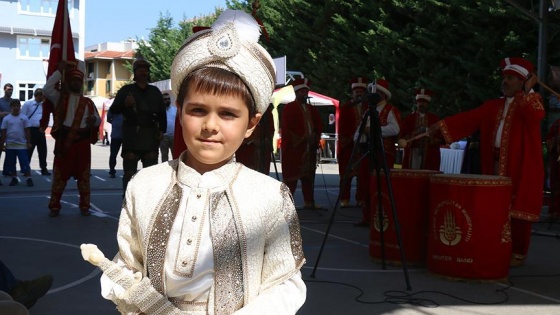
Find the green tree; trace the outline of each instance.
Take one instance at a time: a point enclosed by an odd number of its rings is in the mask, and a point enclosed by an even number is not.
[[[410,111],[414,100],[414,90],[419,87],[432,88],[436,93],[433,103],[435,110],[441,117],[478,106],[483,100],[500,95],[500,80],[499,63],[502,58],[508,56],[523,56],[536,64],[537,54],[538,24],[519,10],[504,1],[488,0],[381,0],[375,1],[353,0],[261,0],[261,8],[258,13],[270,36],[270,41],[262,41],[273,57],[287,55],[288,70],[299,70],[312,80],[312,90],[343,100],[349,97],[349,81],[352,77],[360,75],[372,78],[386,78],[390,83],[393,96],[392,102],[405,112]],[[549,13],[549,64],[558,64],[560,56],[559,43],[556,39],[559,33],[558,13]],[[521,6],[538,13],[538,2],[527,0],[518,0]],[[250,12],[252,1],[231,1],[234,8],[241,8]]]
[[[161,13],[159,18],[155,27],[151,29],[147,40],[138,40],[139,47],[136,52],[136,58],[141,57],[147,60],[151,65],[151,81],[157,81],[169,79],[170,75],[170,70],[173,59],[185,40],[193,33],[193,26],[210,26],[215,20],[217,16],[221,13],[222,9],[216,8],[215,13],[187,20],[184,16],[182,21],[175,25],[173,19],[167,11],[165,15]],[[131,64],[129,70],[132,71]]]

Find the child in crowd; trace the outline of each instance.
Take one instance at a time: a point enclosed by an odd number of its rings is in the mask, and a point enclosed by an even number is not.
[[[114,302],[122,314],[160,314],[162,305],[172,303],[178,314],[295,314],[305,301],[306,289],[300,270],[305,262],[298,219],[289,189],[279,181],[250,169],[234,161],[234,154],[244,139],[250,136],[267,107],[275,85],[275,71],[272,57],[257,43],[261,30],[253,17],[241,11],[226,10],[211,28],[200,31],[190,36],[175,57],[171,71],[172,88],[177,97],[177,114],[180,118],[183,138],[187,148],[178,159],[140,170],[128,184],[117,233],[119,251],[114,261],[128,273],[142,277],[142,286],[149,282],[149,291],[134,285],[128,289],[118,286],[109,272],[101,277],[102,295]],[[154,289],[159,293],[158,297],[143,294]]]
[[[33,182],[31,178],[28,148],[31,147],[29,127],[29,121],[26,115],[20,114],[21,110],[21,106],[20,101],[16,99],[12,99],[9,104],[10,104],[11,113],[4,118],[1,125],[2,135],[0,141],[0,145],[6,150],[6,172],[12,176],[9,186],[16,186],[19,182],[17,177],[16,156],[19,161],[20,167],[26,179],[27,186],[34,186]]]

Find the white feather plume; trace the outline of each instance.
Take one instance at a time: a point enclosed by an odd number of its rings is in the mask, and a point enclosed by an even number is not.
[[[224,27],[229,27],[230,23],[233,23],[235,28],[238,35],[241,40],[256,43],[258,42],[261,32],[260,26],[253,17],[249,14],[243,11],[239,10],[225,10],[218,18],[214,23],[211,28],[216,31],[217,31]]]

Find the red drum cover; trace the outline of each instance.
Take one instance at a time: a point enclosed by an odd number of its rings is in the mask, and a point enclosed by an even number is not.
[[[498,176],[458,174],[441,174],[430,177],[429,228],[427,268],[430,272],[455,278],[470,279],[495,280],[503,279],[508,276],[511,251],[511,232],[509,212],[512,195],[512,186],[510,178]]]
[[[430,176],[441,173],[439,171],[427,170],[397,169],[391,169],[390,174],[396,211],[400,226],[401,237],[405,261],[414,264],[425,264],[426,255],[429,209],[429,180]],[[383,174],[381,178],[382,188],[383,235],[385,248],[385,261],[389,264],[398,265],[402,263],[396,229],[386,183],[386,179]],[[377,180],[376,176],[371,176],[371,207],[372,211],[371,220],[369,253],[375,261],[382,259],[381,244],[381,230],[379,221]]]

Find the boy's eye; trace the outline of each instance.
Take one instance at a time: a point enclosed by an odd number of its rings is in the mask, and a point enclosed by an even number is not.
[[[204,114],[206,111],[202,108],[192,108],[190,111],[191,113],[196,114]]]
[[[225,111],[220,114],[223,116],[232,118],[236,118],[238,116],[234,113],[229,111]]]

